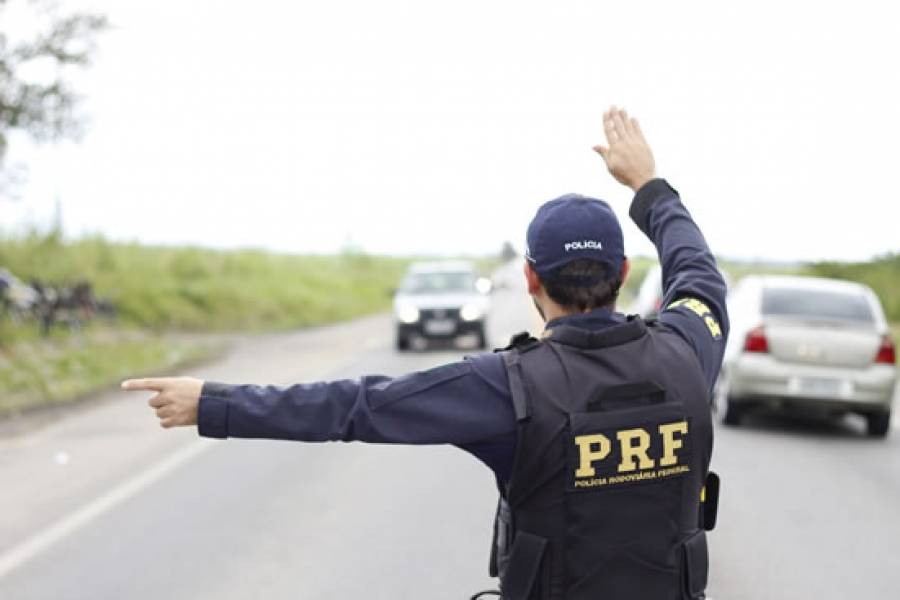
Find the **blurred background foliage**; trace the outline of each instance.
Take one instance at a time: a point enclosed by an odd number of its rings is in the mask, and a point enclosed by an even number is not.
[[[113,302],[121,324],[158,331],[252,331],[293,328],[342,320],[386,309],[390,304],[391,292],[414,257],[371,256],[352,249],[336,255],[302,255],[280,254],[255,249],[223,250],[195,247],[146,246],[135,243],[112,242],[98,236],[68,242],[59,232],[33,232],[13,237],[0,236],[0,265],[26,281],[34,279],[60,285],[71,285],[83,280],[91,282],[97,295]],[[776,273],[810,275],[859,281],[872,287],[881,299],[889,321],[900,322],[900,254],[891,254],[862,263],[823,262],[808,264],[759,264],[721,260],[720,267],[731,276],[733,282],[750,273]],[[623,304],[635,295],[648,269],[657,263],[652,257],[633,257],[631,273],[623,289]],[[496,256],[476,259],[481,272],[488,273],[508,257],[502,254]]]
[[[83,280],[91,282],[97,295],[112,301],[122,323],[158,330],[175,329],[185,331],[284,329],[340,320],[384,309],[390,304],[389,290],[396,285],[409,261],[401,258],[378,257],[352,252],[329,256],[276,254],[258,250],[226,251],[192,247],[157,247],[111,242],[99,236],[68,242],[58,234],[32,233],[21,237],[0,239],[0,264],[24,280],[38,279],[55,284],[73,284]]]
[[[109,21],[104,15],[90,12],[62,12],[56,2],[31,0],[24,9],[33,15],[41,25],[38,29],[27,33],[10,29],[3,18],[7,13],[10,4],[18,4],[21,11],[23,3],[0,0],[0,169],[2,169],[10,132],[20,130],[36,141],[51,141],[66,138],[77,138],[81,131],[82,117],[77,111],[80,98],[70,81],[72,70],[88,66],[94,53],[96,36],[109,28]]]
[[[36,280],[62,288],[89,281],[97,297],[108,301],[116,308],[114,320],[95,318],[75,329],[58,326],[42,337],[35,319],[16,320],[7,315],[0,319],[0,417],[46,406],[66,404],[129,376],[167,372],[213,355],[230,342],[224,337],[210,332],[242,332],[296,328],[347,319],[387,309],[409,259],[371,256],[352,251],[330,256],[276,254],[258,250],[226,251],[193,247],[156,247],[114,242],[96,236],[68,242],[59,232],[33,232],[13,237],[0,237],[0,265],[26,283]],[[482,266],[489,269],[493,261],[485,261]]]
[[[251,249],[223,250],[195,247],[150,246],[110,241],[99,236],[67,241],[60,231],[36,232],[0,237],[0,265],[27,283],[35,279],[61,287],[89,281],[97,297],[110,301],[117,312],[114,320],[96,319],[75,331],[58,326],[48,337],[41,337],[34,322],[0,318],[0,417],[36,407],[67,403],[130,375],[165,372],[208,357],[222,349],[226,337],[218,334],[290,329],[338,321],[387,310],[392,295],[412,257],[371,256],[351,249],[335,255],[289,255]],[[872,287],[880,297],[897,336],[900,329],[900,255],[893,254],[860,263],[760,264],[722,260],[720,266],[734,282],[751,273],[782,273],[833,277],[862,282]],[[632,258],[632,272],[622,291],[620,306],[627,307],[655,260],[649,257]],[[473,259],[485,275],[514,255],[506,245],[498,255]]]

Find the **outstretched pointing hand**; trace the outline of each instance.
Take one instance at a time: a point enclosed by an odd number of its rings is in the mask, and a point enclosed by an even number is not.
[[[130,391],[148,391],[157,392],[150,399],[148,403],[150,407],[154,408],[163,428],[169,428],[177,426],[189,426],[197,424],[198,405],[204,381],[199,379],[187,377],[168,377],[166,378],[153,378],[126,380],[121,385],[122,389]]]
[[[617,181],[637,192],[644,184],[655,177],[655,163],[652,152],[644,137],[637,120],[629,117],[625,111],[612,106],[604,115],[603,123],[608,146],[596,145],[593,149],[601,155],[605,162],[609,171]]]

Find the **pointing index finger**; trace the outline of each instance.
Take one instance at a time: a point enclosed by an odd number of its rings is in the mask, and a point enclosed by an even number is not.
[[[165,387],[165,379],[145,378],[143,379],[132,379],[123,381],[121,385],[122,389],[129,391],[137,391],[141,390],[152,391],[162,391]]]

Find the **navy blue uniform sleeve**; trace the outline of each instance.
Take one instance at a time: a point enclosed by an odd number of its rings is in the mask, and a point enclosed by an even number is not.
[[[291,385],[286,387],[205,383],[199,403],[198,426],[200,435],[208,437],[262,438],[307,441],[355,441],[406,444],[453,444],[468,450],[500,473],[511,463],[516,425],[505,368],[499,355],[482,354],[440,367],[395,378],[384,376],[365,376],[357,380],[342,380]]]
[[[659,320],[682,336],[695,351],[711,390],[715,382],[722,362],[729,326],[726,305],[726,285],[703,236],[676,192],[664,179],[654,179],[643,186],[636,195],[630,210],[630,215],[638,227],[647,235],[657,248],[663,276],[663,300]]]

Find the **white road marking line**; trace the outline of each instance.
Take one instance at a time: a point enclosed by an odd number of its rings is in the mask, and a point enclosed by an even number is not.
[[[64,517],[52,525],[4,553],[0,557],[0,579],[4,576],[97,517],[111,509],[116,505],[141,491],[181,465],[213,446],[215,443],[209,440],[198,440],[181,448],[168,457],[148,469],[107,492],[80,509]]]

